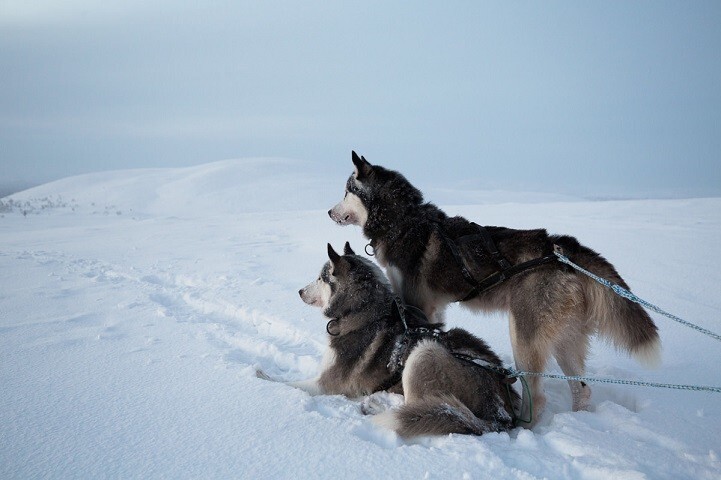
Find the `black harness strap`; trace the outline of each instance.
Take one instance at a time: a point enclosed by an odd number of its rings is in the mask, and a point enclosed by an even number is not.
[[[466,267],[461,254],[456,243],[450,238],[440,226],[437,226],[436,231],[441,237],[449,248],[461,269],[461,272],[464,278],[469,284],[474,285],[478,283],[473,276]]]
[[[480,281],[476,280],[466,266],[462,256],[455,241],[454,241],[438,226],[436,230],[446,243],[460,267],[463,277],[472,287],[468,294],[458,301],[464,302],[472,299],[484,292],[496,286],[515,275],[522,272],[556,260],[558,258],[553,254],[551,254],[514,265],[511,265],[509,261],[499,252],[489,232],[484,227],[472,222],[470,223],[476,228],[485,249],[501,270]],[[459,237],[462,239],[476,234]]]
[[[452,355],[457,358],[466,362],[493,372],[501,377],[504,384],[512,384],[516,382],[516,379],[509,370],[501,366],[492,363],[482,358],[458,352],[452,352]]]
[[[405,357],[407,352],[420,341],[425,338],[437,338],[445,333],[438,328],[434,328],[428,321],[424,313],[419,309],[413,306],[403,304],[401,300],[397,298],[393,302],[394,309],[392,313],[398,316],[402,323],[404,328],[403,332],[397,336],[387,367],[392,374],[387,380],[377,387],[376,391],[388,390],[401,381],[404,368]],[[411,317],[417,325],[419,323],[422,325],[410,326],[407,317]]]
[[[508,270],[512,266],[506,259],[498,250],[489,232],[483,227],[471,221],[471,225],[477,229],[485,248],[496,262],[502,271]]]
[[[424,338],[437,338],[445,333],[429,323],[427,318],[423,311],[413,306],[404,304],[400,298],[394,298],[391,307],[391,311],[382,317],[393,322],[400,322],[403,330],[396,338],[387,366],[389,372],[391,376],[375,388],[374,391],[384,391],[391,388],[401,381],[406,355],[411,348]],[[326,330],[329,335],[335,337],[340,336],[340,326],[341,318],[332,318],[327,322]]]
[[[414,347],[420,341],[427,338],[438,339],[447,333],[432,326],[408,326],[407,316],[414,317],[415,321],[427,325],[427,316],[419,309],[409,305],[404,305],[400,299],[396,298],[393,302],[393,308],[391,316],[397,315],[404,327],[404,331],[398,335],[387,366],[391,376],[385,381],[376,387],[373,391],[385,391],[390,389],[401,381],[405,365],[405,357],[408,351]],[[454,357],[471,365],[488,370],[501,377],[501,382],[507,385],[513,384],[516,380],[509,370],[500,365],[493,364],[480,356],[451,351]]]
[[[465,297],[459,301],[467,301],[472,299],[484,292],[496,286],[506,280],[519,273],[556,260],[553,254],[542,257],[514,265],[505,270],[491,275],[480,282],[477,282]]]

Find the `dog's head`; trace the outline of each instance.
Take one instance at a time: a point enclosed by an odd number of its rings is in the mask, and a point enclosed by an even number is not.
[[[422,204],[423,198],[421,192],[412,185],[400,173],[377,166],[372,165],[363,157],[352,151],[352,160],[355,168],[353,174],[347,179],[344,198],[328,212],[330,217],[337,223],[343,226],[352,224],[357,225],[365,230],[368,225],[372,226],[382,221],[393,221],[395,215],[401,215],[410,207],[414,207]]]
[[[349,312],[362,310],[364,306],[372,302],[376,294],[389,289],[387,280],[377,265],[367,259],[356,255],[347,241],[342,255],[338,254],[329,243],[328,252],[329,260],[323,267],[317,279],[310,283],[299,291],[301,299],[307,304],[321,308],[325,316],[329,318],[335,318]]]

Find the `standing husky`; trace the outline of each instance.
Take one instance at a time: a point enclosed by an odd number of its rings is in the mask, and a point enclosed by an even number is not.
[[[520,399],[516,392],[504,383],[504,375],[488,369],[502,369],[500,360],[482,340],[461,329],[444,332],[418,315],[398,304],[385,277],[376,265],[364,258],[356,256],[346,242],[343,256],[338,255],[328,244],[329,261],[324,265],[319,278],[298,292],[305,303],[322,308],[324,315],[330,319],[326,327],[330,340],[322,371],[318,379],[290,384],[314,394],[341,394],[351,397],[366,395],[383,390],[404,394],[405,402],[399,409],[387,411],[375,417],[376,422],[394,429],[400,436],[439,435],[451,433],[476,434],[509,430],[512,426],[512,413],[519,409]]]
[[[464,305],[476,310],[509,312],[510,335],[517,369],[542,373],[551,354],[567,376],[578,376],[584,373],[590,334],[598,333],[611,340],[615,346],[650,364],[657,362],[660,354],[660,341],[655,324],[642,307],[616,295],[608,289],[556,261],[535,262],[539,259],[552,259],[554,247],[559,248],[575,263],[627,289],[626,284],[608,261],[570,236],[549,236],[546,230],[517,230],[500,227],[481,227],[459,216],[449,217],[432,203],[424,203],[422,194],[399,173],[372,164],[353,153],[354,172],[347,181],[344,199],[328,212],[331,218],[340,225],[356,224],[361,227],[381,265],[385,267],[394,289],[408,305],[419,306],[432,321],[442,321],[444,308],[451,302],[462,301]],[[584,382],[570,381],[574,411],[587,408],[592,391]],[[546,404],[539,377],[528,378],[536,419]],[[517,268],[531,264],[532,268]]]

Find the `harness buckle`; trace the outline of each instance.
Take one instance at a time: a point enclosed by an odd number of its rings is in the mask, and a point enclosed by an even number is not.
[[[502,269],[504,271],[509,269],[513,266],[506,259],[499,254],[498,258],[494,256],[497,262]]]

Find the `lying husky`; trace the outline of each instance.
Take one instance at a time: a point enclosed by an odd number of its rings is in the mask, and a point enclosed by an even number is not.
[[[340,225],[354,224],[361,226],[380,264],[385,267],[395,292],[408,304],[419,307],[432,321],[442,321],[444,308],[451,302],[461,301],[466,306],[480,311],[508,311],[512,346],[517,368],[524,371],[542,372],[552,354],[566,375],[577,376],[584,373],[590,334],[598,333],[610,339],[616,347],[650,363],[657,361],[660,351],[660,343],[656,325],[642,308],[555,260],[554,248],[562,250],[573,262],[623,287],[628,288],[613,266],[601,256],[569,236],[549,236],[545,230],[517,230],[500,227],[481,227],[461,217],[449,217],[432,203],[424,203],[422,194],[399,173],[372,164],[352,152],[355,170],[346,183],[345,198],[328,212],[331,218]],[[570,381],[574,411],[587,408],[591,396],[590,388],[583,382]],[[537,419],[545,403],[539,377],[532,377],[528,380]]]
[[[290,384],[314,394],[341,394],[350,397],[357,397],[384,390],[403,394],[406,402],[399,409],[391,410],[375,417],[376,422],[394,429],[400,436],[439,435],[451,433],[478,434],[510,430],[513,412],[519,409],[519,395],[505,384],[505,376],[494,369],[502,369],[500,360],[482,340],[461,329],[452,329],[444,333],[437,325],[430,325],[421,314],[417,315],[397,303],[386,278],[375,264],[355,254],[346,242],[343,256],[337,253],[328,245],[329,259],[317,279],[298,292],[305,303],[322,308],[328,320],[329,349],[324,359],[322,372],[317,379]]]

